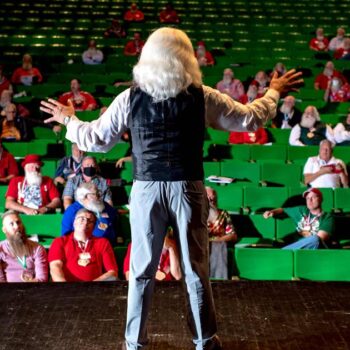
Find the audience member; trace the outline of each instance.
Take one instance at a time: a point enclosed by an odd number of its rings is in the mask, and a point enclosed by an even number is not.
[[[350,111],[349,111],[346,118],[344,122],[338,123],[333,130],[334,139],[338,146],[340,145],[342,146],[346,146],[350,145]]]
[[[4,110],[7,105],[13,103],[13,91],[11,90],[3,90],[0,96],[0,105],[1,115],[5,116],[5,112]],[[21,104],[16,104],[17,116],[24,118],[26,118],[30,116],[30,112],[26,107]]]
[[[10,82],[6,77],[3,72],[4,68],[4,66],[0,64],[0,96],[4,90],[8,90],[13,91],[12,86]]]
[[[2,219],[2,229],[7,239],[1,242],[0,243],[0,282],[48,282],[48,263],[45,249],[37,243],[32,241],[27,237],[23,223],[18,213],[15,211],[10,210],[3,214]]]
[[[53,212],[61,206],[60,195],[51,178],[42,175],[40,171],[42,164],[39,155],[31,154],[25,157],[21,164],[24,170],[25,176],[18,176],[11,179],[9,185],[6,195],[5,207],[11,210],[15,210],[21,213],[30,215],[43,214]]]
[[[228,279],[227,243],[228,241],[237,241],[237,235],[230,216],[227,211],[218,209],[217,204],[217,193],[212,187],[206,187],[206,191],[209,203],[209,215],[207,221],[210,245],[210,278]]]
[[[139,32],[135,32],[132,40],[128,41],[125,46],[124,49],[124,55],[129,56],[138,56],[141,52],[144,45],[144,41],[141,38],[141,33]]]
[[[17,109],[15,104],[11,103],[7,104],[3,112],[5,115],[4,117],[0,117],[0,139],[4,141],[27,141],[30,137],[30,131],[27,123],[25,119],[17,115]]]
[[[259,98],[263,96],[264,96],[265,92],[268,87],[269,82],[269,78],[265,71],[259,71],[255,76],[254,80],[249,84],[252,85],[256,85],[256,86],[258,90],[257,97],[255,98]]]
[[[286,96],[283,101],[282,105],[278,108],[276,116],[272,121],[272,126],[276,128],[286,129],[290,129],[300,122],[301,120],[301,111],[296,108],[295,107],[295,100],[294,96]]]
[[[334,158],[332,144],[329,140],[322,140],[320,143],[318,156],[309,157],[304,167],[304,181],[306,185],[318,188],[329,188],[348,187],[348,176],[345,163],[342,160]]]
[[[93,236],[98,237],[102,237],[108,239],[112,246],[116,246],[116,232],[115,232],[117,217],[117,211],[106,202],[101,199],[97,186],[93,182],[80,183],[75,193],[76,201],[68,207],[63,216],[61,234],[66,235],[73,232],[73,224],[76,213],[81,209],[84,208],[93,212],[97,218],[93,232]]]
[[[230,132],[229,138],[228,141],[230,144],[266,144],[268,141],[268,135],[266,131],[263,127],[262,127],[257,130],[258,131],[250,132]]]
[[[226,68],[223,73],[223,80],[217,83],[216,87],[219,91],[228,95],[233,99],[237,101],[240,101],[245,92],[244,87],[240,80],[236,79],[235,80],[234,73],[230,68]]]
[[[286,73],[287,71],[287,70],[284,64],[280,62],[277,62],[272,71],[271,72],[270,77],[271,79],[273,75],[276,71],[278,75],[278,77],[280,77]]]
[[[159,19],[160,23],[179,23],[180,21],[177,12],[171,3],[167,3],[164,9],[160,12]]]
[[[138,9],[138,7],[136,3],[132,3],[129,10],[126,11],[124,15],[124,21],[131,22],[139,22],[144,20],[144,15],[142,11]]]
[[[55,178],[54,181],[57,186],[58,183],[64,185],[68,179],[73,177],[81,173],[81,168],[82,160],[85,154],[85,153],[78,148],[77,144],[73,143],[71,147],[72,154],[63,158],[59,161],[59,164],[55,174]]]
[[[100,193],[103,200],[112,206],[113,206],[112,200],[112,196],[110,188],[108,187],[106,179],[97,174],[98,170],[98,166],[95,157],[89,156],[83,157],[81,168],[81,173],[73,177],[68,179],[65,188],[63,192],[63,203],[64,209],[67,209],[73,202],[75,200],[74,195],[77,189],[81,183],[87,183],[91,182],[96,185]]]
[[[104,56],[102,51],[98,49],[97,50],[97,45],[95,40],[90,40],[88,44],[88,49],[82,53],[82,60],[84,64],[92,65],[101,64],[103,60]]]
[[[329,61],[328,61],[325,66],[323,72],[318,75],[315,80],[314,87],[317,90],[321,89],[322,90],[326,90],[329,84],[329,82],[333,77],[337,77],[339,78],[345,83],[347,82],[345,78],[342,74],[342,73],[336,70],[335,70],[333,62]]]
[[[335,59],[348,60],[350,59],[350,38],[345,38],[343,43],[343,47],[342,47],[338,49],[334,52],[334,57]]]
[[[118,275],[118,269],[113,250],[107,239],[93,237],[93,231],[95,226],[96,220],[94,213],[82,207],[76,214],[73,225],[75,230],[67,235],[55,239],[50,248],[48,257],[51,277],[54,282],[98,281],[116,280]]]
[[[126,36],[126,32],[124,28],[118,19],[113,19],[110,27],[106,29],[105,34],[104,32],[104,37],[109,38],[113,38],[111,37],[118,38],[123,38]]]
[[[309,43],[309,48],[314,51],[323,52],[329,51],[328,50],[329,40],[324,36],[324,32],[323,28],[317,28],[316,31],[316,37],[311,39]]]
[[[158,267],[155,278],[159,281],[163,281],[180,280],[182,276],[178,251],[175,240],[172,237],[172,230],[169,228],[164,241],[163,247],[160,258]],[[126,280],[129,280],[130,262],[130,258],[131,248],[132,242],[128,246],[126,255],[124,259],[123,270]],[[131,264],[132,267],[132,261]]]
[[[333,77],[329,82],[324,94],[324,100],[327,102],[345,102],[349,101],[350,97],[350,85],[347,83],[343,84],[342,80],[340,78],[334,77]]]
[[[289,249],[293,250],[302,249],[317,249],[320,247],[327,247],[325,242],[329,239],[332,233],[334,225],[333,218],[331,214],[323,212],[322,207],[322,194],[320,190],[316,188],[311,188],[304,192],[303,197],[306,198],[306,206],[302,206],[286,208],[279,208],[268,211],[266,211],[263,215],[266,219],[284,213],[288,215],[296,224],[296,230],[298,234],[295,238],[301,236],[302,238],[295,242],[284,247],[283,249]]]
[[[195,52],[195,55],[197,59],[199,66],[213,66],[215,63],[214,59],[211,53],[207,50],[206,49],[205,43],[203,41],[199,41],[197,45],[197,48]]]
[[[81,85],[80,87],[81,82],[77,79],[72,79],[70,85],[71,91],[65,93],[59,97],[58,101],[64,105],[68,105],[69,101],[72,103],[76,111],[93,110],[97,108],[97,103],[94,97],[89,93],[81,90]]]
[[[28,86],[32,85],[36,83],[41,83],[43,79],[42,75],[38,68],[32,66],[32,58],[29,54],[25,54],[23,57],[22,62],[22,66],[16,69],[13,74],[11,80],[12,84],[22,84]]]
[[[333,133],[331,128],[329,125],[325,125],[321,123],[319,114],[315,106],[307,106],[302,116],[301,121],[292,128],[289,139],[289,144],[293,146],[319,145],[322,140],[327,139],[333,142]]]
[[[258,95],[258,89],[257,85],[253,84],[250,84],[248,88],[247,93],[241,96],[240,101],[241,103],[245,104],[253,102],[257,97]]]
[[[4,149],[2,143],[1,138],[0,140],[0,184],[8,184],[11,179],[16,176],[18,176],[18,167],[15,159],[13,155]]]
[[[328,50],[335,51],[340,48],[343,47],[345,36],[345,29],[341,27],[340,26],[337,30],[337,34],[336,37],[332,38],[330,42],[328,47],[330,49]]]

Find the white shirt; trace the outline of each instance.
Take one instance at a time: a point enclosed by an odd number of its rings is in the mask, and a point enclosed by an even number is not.
[[[344,123],[338,123],[334,129],[333,128],[334,139],[336,143],[341,143],[345,141],[350,141],[350,132],[346,130],[343,124]]]
[[[301,133],[301,129],[300,124],[297,124],[292,128],[289,139],[289,144],[292,146],[306,146],[300,140]],[[328,140],[333,143],[335,143],[334,139],[333,132],[332,128],[328,125],[326,125],[326,130],[325,135]]]
[[[345,37],[339,38],[337,36],[333,38],[332,38],[330,42],[328,47],[330,51],[335,51],[340,48],[343,48],[343,44]]]
[[[313,174],[319,171],[322,166],[335,164],[334,165],[340,164],[343,168],[346,175],[347,173],[346,167],[343,161],[339,159],[333,157],[327,162],[323,160],[318,156],[309,157],[304,167],[303,174]],[[337,188],[341,186],[340,174],[332,173],[324,174],[318,177],[310,183],[311,187],[322,188]]]
[[[100,64],[103,60],[103,54],[101,50],[92,50],[88,49],[83,53],[82,58],[84,64],[94,65],[95,64]]]
[[[205,114],[206,126],[219,130],[236,131],[255,131],[275,116],[279,94],[278,92],[272,89],[268,90],[264,97],[257,99],[250,104],[244,105],[235,101],[229,96],[207,86],[203,86],[205,105]],[[67,127],[66,138],[72,142],[77,144],[80,150],[84,151],[101,152],[108,152],[120,139],[120,138],[129,126],[130,116],[130,89],[128,89],[118,95],[107,109],[98,119],[91,122],[82,122],[76,116],[71,117]]]

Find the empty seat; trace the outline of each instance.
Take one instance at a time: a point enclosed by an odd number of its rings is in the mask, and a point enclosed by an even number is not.
[[[251,146],[251,160],[257,161],[260,160],[279,160],[283,162],[285,162],[287,158],[287,149],[285,145],[281,145],[275,144],[276,145],[264,146]]]
[[[218,198],[218,208],[226,210],[231,213],[240,213],[243,205],[243,192],[241,187],[236,187],[231,184],[225,185],[219,185],[215,184],[209,186],[216,190]]]
[[[230,177],[235,179],[235,185],[244,186],[256,186],[259,184],[260,174],[260,168],[259,164],[245,162],[237,160],[231,160],[229,161],[221,162],[221,175],[226,177]]]
[[[267,186],[294,186],[296,187],[301,185],[301,166],[298,164],[289,164],[267,163],[263,163],[261,166],[261,181],[265,182]]]
[[[346,213],[350,212],[350,188],[337,188],[335,189],[334,190],[334,208],[343,212]]]

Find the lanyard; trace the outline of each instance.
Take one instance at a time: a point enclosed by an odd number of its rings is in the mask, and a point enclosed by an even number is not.
[[[21,259],[18,255],[17,258],[18,261],[25,270],[27,267],[26,258],[25,254]]]
[[[323,213],[321,213],[317,215],[313,218],[311,220],[311,213],[309,213],[307,218],[306,215],[304,217],[306,224],[307,225],[311,227],[312,223],[316,221],[322,214]]]
[[[85,253],[87,249],[89,241],[90,240],[85,241],[87,242],[77,241],[78,245],[82,252],[83,253]]]

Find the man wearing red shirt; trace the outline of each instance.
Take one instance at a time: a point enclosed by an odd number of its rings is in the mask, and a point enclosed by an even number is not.
[[[59,237],[54,240],[50,248],[48,258],[50,266],[50,271],[53,282],[97,281],[116,280],[118,272],[118,269],[112,247],[106,238],[95,238],[92,236],[96,221],[94,213],[84,208],[78,211],[75,217],[74,224],[74,232],[66,236]]]
[[[93,110],[97,108],[97,103],[94,97],[90,93],[80,90],[80,81],[77,79],[73,79],[70,84],[71,91],[65,93],[59,97],[58,101],[63,104],[68,105],[69,100],[72,102],[75,109],[77,111]]]
[[[309,48],[314,51],[318,51],[323,52],[328,51],[329,40],[325,37],[324,38],[324,33],[323,28],[317,28],[316,33],[316,37],[311,39],[309,44]]]
[[[144,41],[141,39],[141,35],[140,32],[135,32],[134,35],[133,40],[128,41],[125,46],[124,51],[124,55],[129,56],[136,56],[140,54],[144,45]]]
[[[40,169],[43,163],[42,163],[39,156],[34,154],[30,155],[27,155],[21,165],[24,168],[25,176],[19,176],[12,178],[9,184],[7,192],[5,196],[6,200],[5,205],[6,209],[13,210],[29,215],[43,214],[55,211],[55,209],[61,206],[60,194],[58,190],[55,186],[52,179],[46,176],[41,176]]]
[[[205,44],[203,41],[199,41],[201,42],[198,42],[197,47],[195,54],[196,57],[200,66],[213,66],[215,63],[214,59],[212,55],[209,51],[206,50]]]
[[[12,92],[12,87],[9,80],[3,75],[3,65],[0,65],[0,97],[4,90],[11,90]]]
[[[144,20],[144,15],[142,11],[138,9],[137,5],[136,3],[132,3],[129,10],[124,14],[124,20],[128,22],[139,22]]]
[[[343,84],[340,78],[334,77],[329,83],[324,95],[324,99],[327,103],[328,101],[333,102],[346,102],[350,100],[350,87],[349,83]]]
[[[328,61],[325,66],[324,71],[316,77],[314,85],[315,90],[326,90],[330,81],[333,77],[337,77],[341,79],[343,83],[347,82],[345,77],[340,72],[336,70],[332,61]]]
[[[13,156],[13,155],[8,152],[2,147],[2,143],[0,139],[0,183],[3,184],[7,184],[13,177],[18,176],[18,169],[17,164]]]
[[[179,23],[179,18],[176,11],[170,3],[167,3],[165,7],[160,13],[160,19],[159,17],[160,23]]]
[[[229,138],[228,142],[231,144],[266,144],[268,141],[268,136],[266,130],[263,128],[259,128],[257,131],[253,132],[231,132]]]
[[[346,38],[343,42],[343,47],[342,47],[338,49],[334,52],[334,58],[336,59],[349,60],[350,58],[350,38]]]
[[[23,57],[22,62],[22,67],[17,68],[14,72],[12,76],[11,81],[13,84],[22,84],[28,86],[32,85],[34,83],[41,83],[43,79],[42,75],[38,68],[33,67],[32,62],[32,58],[29,54],[25,54]]]

